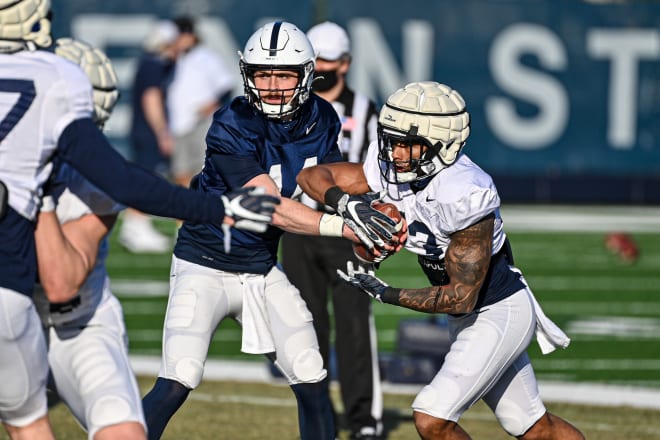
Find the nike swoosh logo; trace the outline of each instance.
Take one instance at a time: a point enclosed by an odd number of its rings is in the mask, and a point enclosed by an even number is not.
[[[305,131],[305,135],[309,135],[309,134],[315,126],[316,124],[316,122],[312,123],[309,127],[307,127]]]
[[[436,199],[430,198],[427,194],[426,198],[426,202],[431,202],[435,200]]]

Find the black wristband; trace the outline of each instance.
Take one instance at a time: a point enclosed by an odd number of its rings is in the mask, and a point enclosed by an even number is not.
[[[346,193],[337,186],[333,186],[326,191],[324,195],[324,201],[326,205],[330,206],[336,210],[338,206],[340,200]]]
[[[381,296],[381,302],[399,306],[399,294],[401,289],[391,287],[387,287]]]

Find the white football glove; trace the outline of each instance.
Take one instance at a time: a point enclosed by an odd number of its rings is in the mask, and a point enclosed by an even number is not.
[[[343,219],[345,224],[356,234],[361,241],[369,250],[373,250],[375,246],[381,249],[386,245],[384,240],[391,241],[393,234],[397,232],[397,225],[395,221],[386,215],[378,211],[371,206],[373,202],[379,200],[379,193],[369,193],[361,195],[350,195],[346,193],[340,195],[338,191],[335,192],[335,200],[330,201],[329,205],[332,206]]]
[[[375,276],[374,268],[373,265],[368,265],[366,269],[361,265],[355,270],[352,261],[347,261],[347,273],[345,273],[339,269],[337,269],[337,273],[344,281],[348,282],[354,286],[359,288],[376,300],[382,303],[382,294],[390,286]]]
[[[276,206],[280,204],[280,198],[265,194],[265,188],[261,187],[245,187],[225,194],[221,196],[224,205],[225,215],[234,218],[234,228],[261,233],[265,232],[268,226],[272,221],[272,217]],[[223,222],[222,227],[224,238],[223,246],[225,253],[229,253],[231,248],[231,226]]]
[[[233,218],[235,222],[233,226],[234,228],[246,230],[260,233],[265,232],[268,226],[272,221],[272,217],[276,207],[280,202],[279,198],[271,195],[266,195],[264,187],[245,187],[225,194],[221,196],[224,205],[225,215]]]

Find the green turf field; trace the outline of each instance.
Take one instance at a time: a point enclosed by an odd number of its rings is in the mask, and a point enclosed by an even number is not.
[[[531,233],[509,232],[517,262],[547,313],[568,332],[574,341],[567,350],[542,357],[536,343],[531,343],[530,352],[537,374],[542,381],[593,382],[637,386],[660,390],[660,234],[634,234],[640,246],[641,258],[633,265],[623,263],[607,252],[603,244],[603,233]],[[169,424],[163,440],[252,439],[298,439],[295,400],[290,390],[280,381],[273,384],[205,380],[191,395]],[[159,354],[162,321],[166,303],[170,255],[133,255],[124,251],[112,236],[112,249],[108,263],[113,289],[123,304],[132,354]],[[625,407],[582,405],[547,402],[549,410],[569,420],[581,429],[589,440],[660,440],[660,410]],[[384,398],[384,422],[389,440],[417,439],[410,409],[414,394],[386,394]],[[422,287],[426,284],[413,255],[403,252],[387,259],[378,275],[394,286]],[[374,303],[380,352],[384,354],[394,350],[397,326],[401,319],[425,319],[424,315],[400,308]],[[461,423],[475,439],[503,440],[508,438],[485,405],[480,402],[461,419]],[[213,341],[210,355],[216,359],[228,358],[264,362],[262,357],[239,354],[240,331],[232,321],[222,324]],[[61,440],[84,440],[86,436],[62,404],[51,409],[50,416],[57,438]],[[155,377],[139,377],[143,395],[152,386]],[[174,235],[174,222],[160,220],[157,227]],[[338,411],[342,410],[337,388],[333,388],[333,400]],[[340,440],[347,440],[347,431],[341,431]],[[9,438],[0,429],[0,440]]]
[[[543,357],[535,342],[529,348],[539,379],[550,380],[600,382],[660,388],[660,269],[660,234],[642,233],[633,235],[640,247],[640,259],[634,264],[624,264],[605,250],[602,233],[510,233],[510,237],[517,264],[522,270],[547,314],[572,337],[571,347]],[[108,264],[114,290],[123,303],[132,353],[159,354],[162,319],[165,308],[170,255],[134,255],[124,251],[112,236],[112,248]],[[379,275],[393,286],[419,287],[427,285],[413,255],[404,251],[383,262]],[[392,352],[394,347],[399,320],[411,318],[424,319],[423,314],[392,306],[374,303],[380,353]],[[240,332],[233,320],[223,322],[212,343],[210,356],[263,362],[259,357],[240,354]],[[158,227],[174,236],[174,222],[158,221]]]

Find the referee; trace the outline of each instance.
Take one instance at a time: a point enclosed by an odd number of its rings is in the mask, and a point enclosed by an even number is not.
[[[352,251],[351,242],[342,238],[307,236],[286,233],[282,238],[282,262],[284,270],[290,280],[299,290],[313,316],[314,324],[325,366],[329,373],[330,333],[328,303],[331,299],[334,316],[335,348],[340,389],[351,439],[382,439],[382,396],[375,329],[370,298],[351,285],[340,280],[336,273],[337,268],[345,268],[347,260],[352,260],[357,263]],[[316,69],[313,87],[314,92],[332,104],[343,125],[337,144],[346,161],[361,162],[371,141],[377,141],[378,107],[364,95],[353,91],[346,85],[345,78],[351,64],[350,43],[346,30],[334,23],[324,22],[311,28],[307,35],[316,53]],[[317,209],[325,209],[303,194],[303,202]]]

